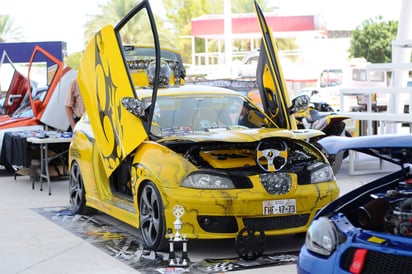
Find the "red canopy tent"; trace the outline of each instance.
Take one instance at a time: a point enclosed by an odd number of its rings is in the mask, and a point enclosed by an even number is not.
[[[226,58],[221,58],[223,55],[220,42],[224,41],[227,37],[225,33],[225,14],[217,15],[205,15],[192,19],[191,33],[192,45],[192,63],[193,67],[205,65],[223,65]],[[297,37],[305,36],[308,37],[325,38],[327,34],[326,22],[322,16],[318,14],[314,15],[279,15],[268,13],[264,13],[267,23],[273,32],[274,38]],[[261,37],[260,29],[255,13],[247,14],[231,14],[231,27],[232,31],[231,36],[232,40],[249,40],[249,52],[255,49],[259,46],[258,41]],[[194,38],[201,39],[205,39],[205,52],[194,52]],[[298,81],[300,84],[304,82],[312,83],[317,81],[316,77],[308,79],[288,74],[291,78],[286,80],[294,82]],[[208,52],[208,40],[218,40],[219,52]],[[236,59],[248,52],[236,52]]]
[[[319,15],[299,15],[281,16],[273,14],[265,14],[266,20],[272,31],[276,33],[276,37],[295,35],[297,36],[299,32],[312,32],[315,34],[326,36],[326,24],[324,19]],[[223,13],[218,15],[206,15],[193,19],[192,22],[191,35],[195,37],[213,39],[224,39],[224,17]],[[255,14],[232,14],[232,35],[234,39],[244,39],[260,37],[260,29]]]

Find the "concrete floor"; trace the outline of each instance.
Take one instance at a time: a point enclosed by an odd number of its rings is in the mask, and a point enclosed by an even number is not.
[[[94,273],[140,273],[128,265],[102,251],[90,243],[78,237],[69,231],[57,225],[33,210],[37,208],[65,206],[69,206],[68,195],[68,180],[52,181],[52,196],[47,195],[47,185],[43,185],[44,191],[39,191],[39,183],[36,183],[36,189],[32,190],[29,176],[14,177],[6,174],[0,174],[0,186],[3,196],[0,200],[0,274],[19,273],[27,274],[36,273],[85,273],[89,274]],[[372,174],[356,175],[349,175],[348,169],[349,165],[348,160],[344,161],[341,169],[336,177],[342,194],[375,178],[384,174],[376,171],[379,166],[379,162],[375,160],[354,159],[361,164],[356,164],[357,169]],[[245,271],[236,271],[236,273],[254,273],[258,271],[262,274],[267,273],[296,273],[296,264],[281,266],[267,267]],[[384,166],[384,171],[392,170],[393,166]]]

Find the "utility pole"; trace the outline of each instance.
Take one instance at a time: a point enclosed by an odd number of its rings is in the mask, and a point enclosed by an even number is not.
[[[224,0],[224,25],[225,45],[225,65],[230,72],[230,76],[232,74],[231,70],[232,66],[232,19],[231,4],[231,0]]]

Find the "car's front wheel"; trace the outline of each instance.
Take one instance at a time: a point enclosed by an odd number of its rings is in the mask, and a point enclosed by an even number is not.
[[[140,192],[139,199],[139,209],[140,227],[145,246],[147,248],[151,250],[160,250],[165,248],[167,243],[165,236],[165,230],[166,232],[165,223],[164,208],[162,200],[160,194],[155,185],[151,182],[146,182],[142,187]]]
[[[69,182],[69,192],[71,208],[74,214],[91,214],[95,211],[91,208],[86,206],[85,190],[83,181],[80,168],[77,162],[73,162],[71,166]]]

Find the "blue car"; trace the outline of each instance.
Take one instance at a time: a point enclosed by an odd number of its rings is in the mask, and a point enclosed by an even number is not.
[[[379,135],[350,138],[333,136],[324,138],[318,142],[330,156],[337,157],[349,149],[372,155],[399,165],[399,170],[355,189],[338,198],[319,211],[312,222],[307,232],[305,242],[301,249],[297,265],[298,273],[412,273],[412,172],[411,168],[412,158],[412,135]]]

